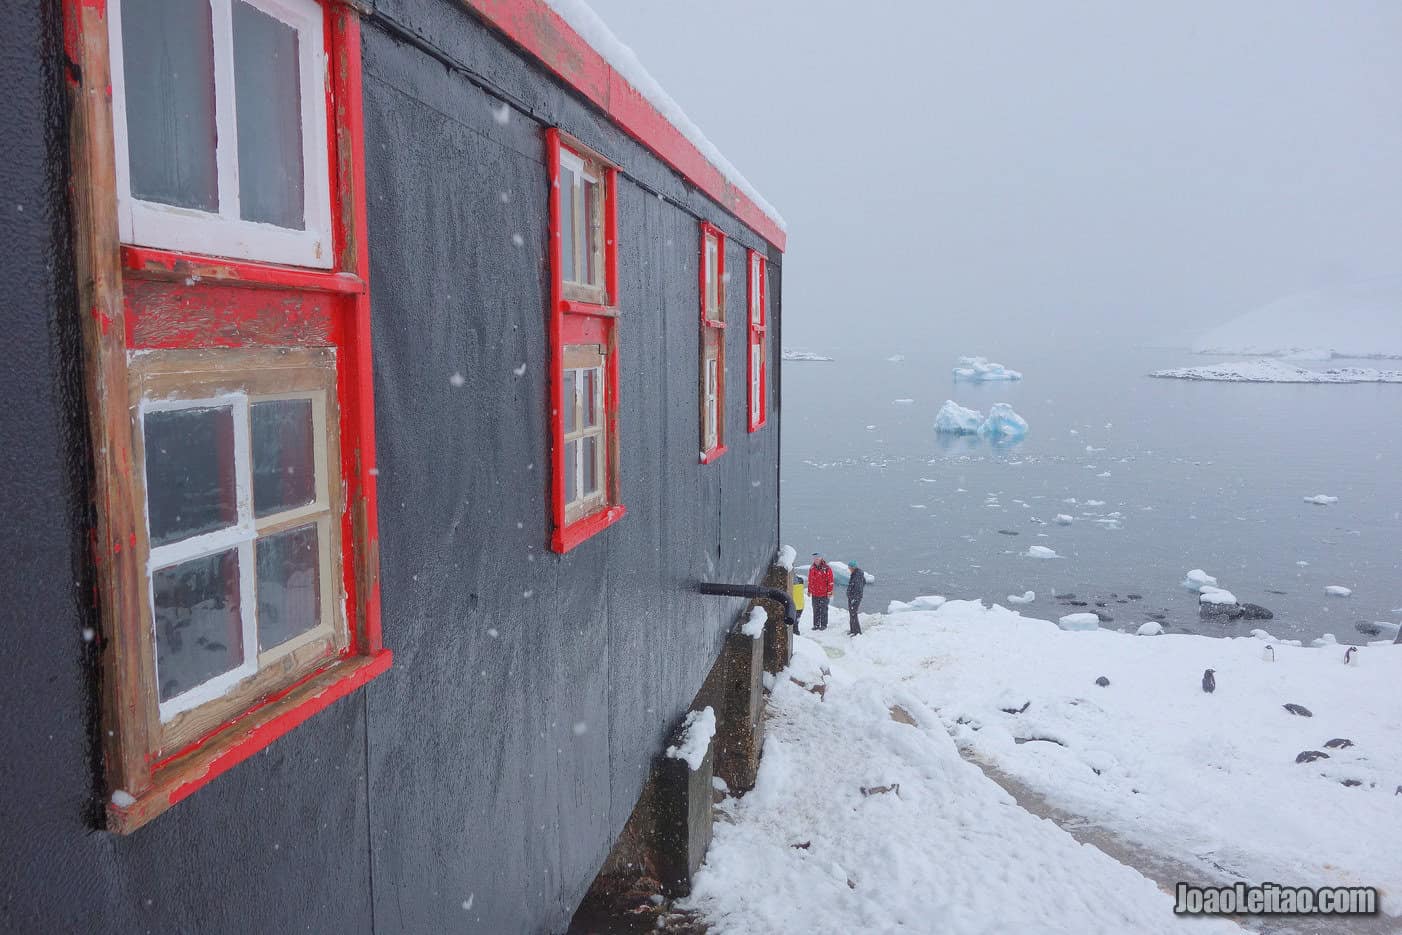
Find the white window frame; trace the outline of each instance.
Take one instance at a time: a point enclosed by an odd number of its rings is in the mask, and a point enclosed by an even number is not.
[[[565,208],[568,203],[574,250],[573,261],[576,275],[583,273],[583,278],[570,279],[561,274],[562,283],[593,289],[605,289],[605,253],[602,227],[607,195],[601,173],[592,170],[590,163],[562,144],[559,156],[561,166],[570,170],[576,182],[567,192],[560,186],[561,208],[561,224],[566,223]],[[594,213],[595,229],[589,229],[586,219],[588,215],[585,190],[586,181],[594,185],[598,203]],[[591,274],[597,274],[597,281],[590,279]]]
[[[236,519],[234,525],[150,548],[146,567],[147,601],[155,626],[154,574],[159,570],[234,548],[238,548],[241,635],[245,660],[239,666],[213,677],[168,700],[158,701],[160,722],[164,725],[180,714],[227,695],[245,679],[260,672],[305,645],[334,634],[336,617],[331,602],[336,594],[331,553],[333,535],[328,471],[326,394],[320,390],[253,395],[237,392],[197,398],[142,399],[140,406],[138,428],[144,447],[146,414],[200,408],[232,408]],[[255,403],[299,399],[312,400],[315,498],[310,502],[259,518],[254,513],[252,468],[251,407]],[[320,621],[313,627],[265,651],[260,651],[258,629],[256,545],[261,537],[312,524],[317,528]],[[154,632],[151,645],[157,687],[160,683],[156,640]],[[143,507],[150,536],[149,495]],[[147,450],[143,462],[148,463],[153,455]]]
[[[326,99],[327,73],[323,8],[314,0],[208,0],[211,7],[215,101],[217,186],[219,208],[218,213],[142,200],[132,196],[122,36],[122,0],[109,0],[108,8],[113,124],[120,238],[124,243],[170,250],[318,268],[332,268],[333,261]],[[238,151],[231,4],[241,1],[297,30],[298,39],[304,210],[304,230],[293,230],[268,223],[243,220],[240,214]]]
[[[564,463],[564,469],[573,475],[575,483],[575,498],[565,503],[567,521],[572,522],[594,512],[607,502],[609,483],[607,472],[607,415],[604,403],[604,382],[606,375],[606,355],[600,350],[587,352],[598,357],[598,362],[590,365],[565,367],[561,378],[567,381],[570,371],[574,373],[574,430],[563,434],[564,451],[568,451],[568,443],[575,442],[575,456],[572,463]],[[595,437],[595,476],[599,484],[593,492],[584,489],[584,438]],[[594,394],[591,400],[585,401],[585,372],[594,371]],[[596,416],[595,424],[589,427],[584,424],[585,407],[592,408]],[[570,345],[569,347],[587,348],[592,345]],[[566,381],[567,398],[569,387]]]
[[[756,423],[762,414],[762,382],[763,336],[759,340],[750,342],[751,394],[751,424]]]
[[[705,394],[704,407],[706,415],[704,446],[705,451],[709,452],[719,445],[718,417],[718,397],[719,363],[718,356],[710,355],[705,358],[706,369],[705,378]]]
[[[724,303],[722,295],[719,269],[720,239],[713,231],[705,230],[703,241],[704,246],[703,253],[705,292],[704,298],[706,319],[712,322],[724,322]]]
[[[750,261],[750,275],[749,294],[751,322],[755,327],[762,327],[765,323],[763,313],[763,299],[761,287],[761,260],[757,254],[752,254]]]

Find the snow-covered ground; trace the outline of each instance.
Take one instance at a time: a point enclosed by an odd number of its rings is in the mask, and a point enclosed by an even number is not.
[[[1207,332],[1194,343],[1193,350],[1200,353],[1278,356],[1304,360],[1326,360],[1332,357],[1373,358],[1402,358],[1402,277],[1390,276],[1330,289],[1297,294],[1278,299]]]
[[[832,361],[834,358],[821,355],[810,351],[784,348],[782,352],[782,359],[786,361]]]
[[[1224,382],[1313,383],[1402,383],[1402,371],[1352,367],[1317,369],[1307,369],[1272,359],[1263,359],[1191,367],[1164,369],[1150,373],[1151,377]]]
[[[1343,647],[1300,648],[1265,639],[1061,631],[1055,624],[976,602],[926,599],[921,608],[867,620],[863,637],[804,629],[791,670],[773,686],[763,764],[755,791],[721,804],[714,839],[691,901],[722,932],[1211,932],[1236,930],[1229,922],[1174,918],[1171,899],[1148,879],[1025,810],[958,752],[977,759],[1112,837],[1202,872],[1199,882],[1377,885],[1386,913],[1402,913],[1402,794],[1402,728],[1395,717],[1396,687],[1402,680],[1402,646],[1367,645],[1346,665]],[[1205,669],[1215,669],[1216,691],[1207,695],[1200,683]],[[1328,753],[1328,757],[1297,764],[1302,751]],[[1303,705],[1313,716],[1292,716],[1285,703]],[[1350,930],[1322,921],[1317,930]],[[824,682],[822,696],[806,690]]]

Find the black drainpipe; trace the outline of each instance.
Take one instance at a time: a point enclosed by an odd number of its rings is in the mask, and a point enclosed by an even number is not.
[[[709,582],[699,582],[697,588],[701,594],[766,599],[782,602],[785,608],[785,624],[793,627],[797,633],[798,622],[791,594],[787,593],[782,589],[763,586]]]

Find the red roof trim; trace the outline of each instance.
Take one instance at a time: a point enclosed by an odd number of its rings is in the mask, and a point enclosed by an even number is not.
[[[686,137],[543,0],[461,0],[467,7],[545,65],[548,69],[605,112],[618,125],[691,182],[782,252],[786,246],[786,234],[776,221],[724,176]]]

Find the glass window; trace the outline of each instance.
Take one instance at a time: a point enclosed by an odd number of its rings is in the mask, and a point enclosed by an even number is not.
[[[309,524],[266,536],[258,540],[256,549],[259,649],[265,652],[315,628],[321,621],[320,553],[317,524]]]
[[[576,519],[602,506],[605,492],[607,444],[605,434],[603,375],[604,356],[599,345],[575,345],[565,347],[566,359],[585,365],[564,369],[564,458],[560,468],[564,475],[565,499],[569,519]]]
[[[719,245],[716,237],[708,232],[705,239],[705,277],[706,293],[705,297],[707,317],[715,321],[723,321],[723,311],[720,298]]]
[[[234,66],[237,114],[240,209],[242,219],[301,230],[305,227],[298,36],[296,29],[241,0],[232,0]]]
[[[147,508],[151,546],[158,546],[232,526],[238,521],[237,498],[234,465],[234,418],[231,406],[188,408],[147,412],[143,418],[146,461]]]
[[[604,216],[607,210],[603,168],[595,159],[586,159],[563,146],[560,150],[559,188],[561,271],[562,285],[582,287],[587,291],[574,297],[600,304],[606,302],[608,297],[597,291],[605,288]]]
[[[309,504],[316,498],[313,403],[311,399],[280,399],[254,402],[250,407],[255,515],[260,518]]]
[[[160,701],[166,702],[218,676],[236,669],[244,662],[238,549],[230,549],[154,571],[152,578],[157,677]]]
[[[559,190],[560,206],[562,277],[567,282],[579,282],[576,247],[577,242],[576,233],[577,224],[575,195],[577,175],[571,166],[562,163],[560,171],[560,186]]]

